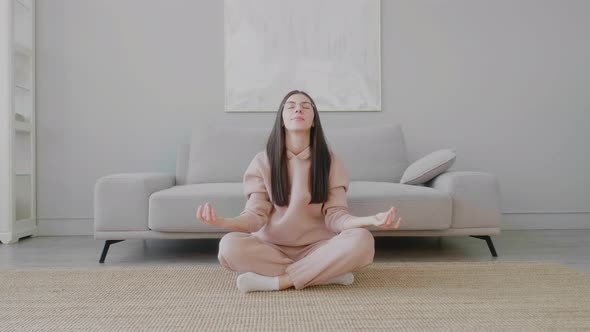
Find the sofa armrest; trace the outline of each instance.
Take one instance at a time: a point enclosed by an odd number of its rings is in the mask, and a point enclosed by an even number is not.
[[[95,184],[94,199],[94,231],[128,231],[149,230],[148,223],[148,218],[149,198],[152,193],[175,186],[175,174],[161,173],[123,173],[109,175],[99,178]]]
[[[457,228],[500,227],[501,221],[501,209],[499,181],[494,174],[483,172],[461,171],[448,171],[440,174],[426,183],[426,186],[448,193],[452,199],[452,219],[451,228]]]

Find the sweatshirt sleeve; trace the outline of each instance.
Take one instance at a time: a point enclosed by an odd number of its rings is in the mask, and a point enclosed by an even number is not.
[[[325,222],[328,229],[336,233],[342,232],[345,220],[352,216],[348,212],[347,195],[349,184],[349,179],[347,171],[343,163],[336,155],[332,154],[332,158],[329,179],[329,191],[327,201],[322,204],[322,213],[325,217]]]
[[[251,162],[244,174],[243,179],[244,194],[247,201],[244,209],[234,220],[248,224],[248,232],[254,232],[258,230],[268,222],[270,214],[273,208],[273,205],[270,199],[263,179],[260,160],[258,159],[260,155],[256,155]]]

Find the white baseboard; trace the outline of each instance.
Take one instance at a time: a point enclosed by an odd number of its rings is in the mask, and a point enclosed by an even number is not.
[[[66,236],[89,235],[94,235],[94,218],[78,219],[59,219],[55,218],[47,219],[41,219],[37,218],[38,236]]]
[[[501,228],[503,230],[530,230],[553,229],[557,230],[572,229],[590,229],[590,212],[562,212],[556,213],[534,212],[509,212],[504,214],[503,212]]]
[[[522,212],[510,212],[503,213],[501,230],[530,230],[553,229],[557,230],[572,229],[590,229],[590,212],[576,212],[570,213],[566,212],[554,213]],[[64,236],[87,235],[93,235],[94,231],[93,218],[79,219],[55,219],[38,219],[38,236]]]

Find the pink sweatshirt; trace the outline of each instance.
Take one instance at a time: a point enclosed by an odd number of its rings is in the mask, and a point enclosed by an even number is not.
[[[249,232],[253,233],[265,241],[280,245],[293,246],[300,246],[331,238],[342,230],[342,226],[345,220],[351,216],[348,211],[346,192],[348,191],[349,183],[348,173],[340,159],[331,151],[332,160],[329,178],[329,193],[327,201],[323,203],[307,204],[312,199],[308,179],[311,163],[310,152],[310,145],[297,155],[287,149],[288,167],[288,175],[292,183],[290,202],[288,206],[277,206],[270,201],[271,194],[270,164],[265,150],[256,154],[243,176],[244,192],[247,202],[244,210],[236,219],[249,224]]]

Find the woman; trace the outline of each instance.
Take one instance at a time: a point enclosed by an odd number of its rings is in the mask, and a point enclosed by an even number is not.
[[[235,218],[221,218],[209,202],[197,208],[197,218],[207,224],[235,230],[224,235],[220,240],[218,258],[221,264],[230,270],[241,273],[236,280],[240,292],[281,290],[293,287],[300,289],[312,285],[339,284],[349,285],[353,283],[353,272],[365,267],[373,262],[374,252],[374,238],[370,231],[364,227],[374,225],[386,229],[398,229],[402,218],[395,221],[397,208],[391,207],[388,211],[365,217],[356,217],[349,214],[346,195],[349,185],[348,174],[342,162],[328,147],[324,136],[316,106],[312,98],[303,91],[295,90],[288,93],[281,102],[273,129],[264,150],[256,154],[244,174],[244,191],[247,201],[244,211]]]

